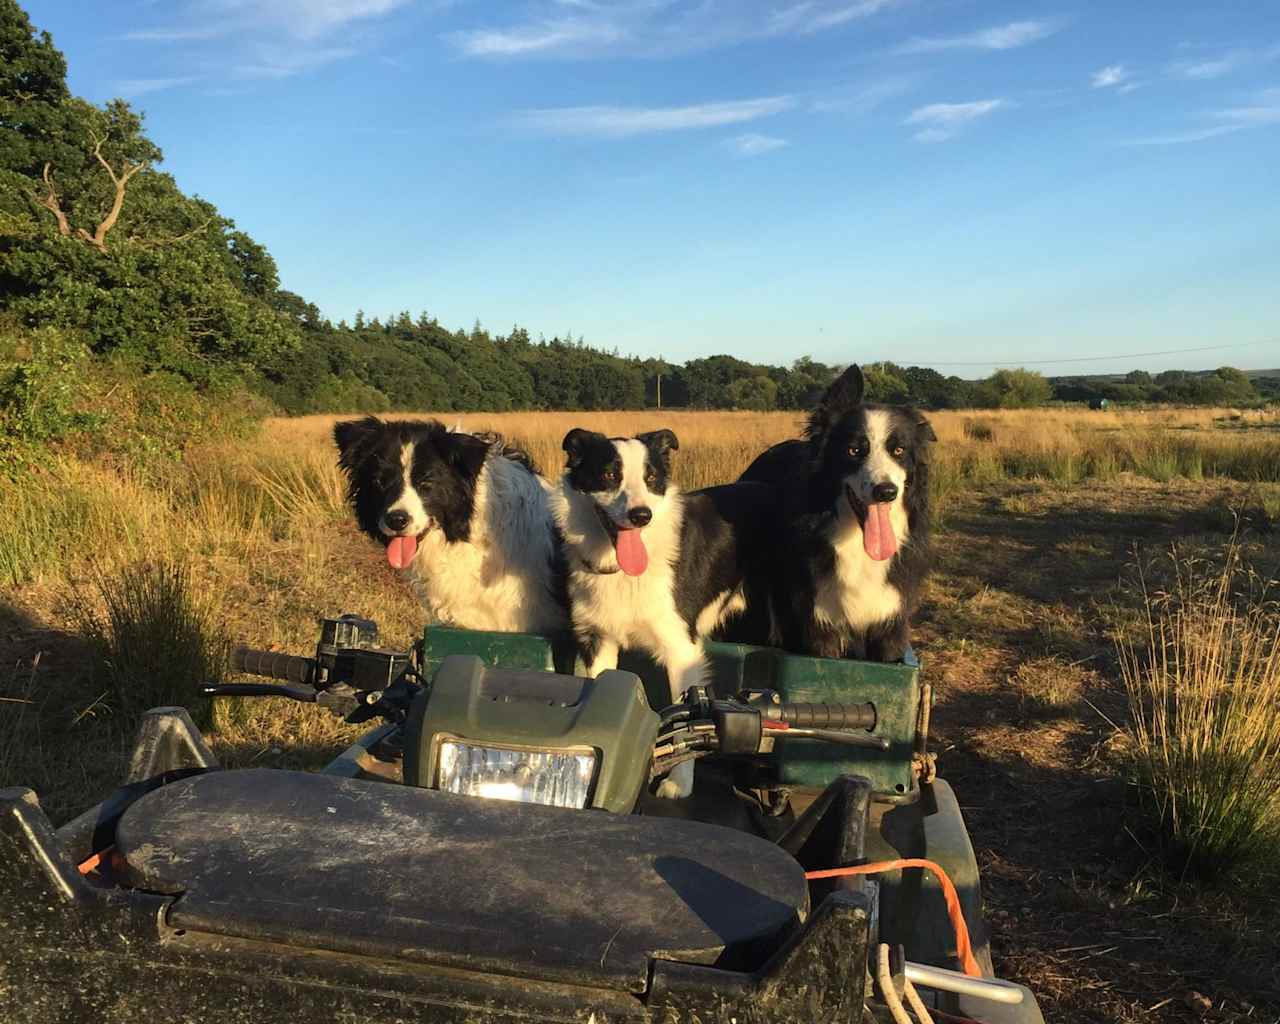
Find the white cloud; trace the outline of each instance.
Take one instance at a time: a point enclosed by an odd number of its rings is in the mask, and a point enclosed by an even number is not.
[[[1217,119],[1241,126],[1275,124],[1280,123],[1280,88],[1265,89],[1255,95],[1253,103],[1244,106],[1219,110],[1213,113]]]
[[[170,15],[169,23],[127,31],[122,37],[130,41],[164,43],[180,42],[216,44],[217,51],[189,59],[209,69],[202,77],[263,78],[285,78],[363,53],[370,47],[367,25],[408,5],[414,0],[181,0],[164,8]],[[452,0],[430,0],[437,7],[447,5]],[[139,82],[161,81],[141,78]]]
[[[1220,125],[1214,127],[1159,136],[1146,137],[1132,140],[1127,144],[1137,146],[1159,146],[1185,144],[1198,142],[1230,134],[1240,130],[1244,126],[1238,125]]]
[[[901,54],[913,54],[937,52],[958,49],[972,49],[992,51],[1003,51],[1018,48],[1046,38],[1057,32],[1061,27],[1059,23],[1048,21],[1023,20],[952,37],[916,37],[897,47],[894,52]]]
[[[1169,65],[1168,70],[1171,75],[1190,80],[1211,80],[1223,77],[1243,68],[1280,58],[1280,44],[1266,49],[1239,48],[1228,51],[1209,59],[1195,60],[1181,60]]]
[[[776,11],[771,17],[767,34],[811,33],[840,26],[858,20],[870,17],[899,4],[902,0],[863,0],[859,3],[830,5],[807,0]]]
[[[524,26],[508,30],[482,31],[456,34],[453,38],[458,48],[467,56],[482,57],[506,57],[523,56],[580,45],[603,46],[616,41],[619,37],[619,30],[607,26],[571,21],[562,21],[557,23],[535,26]]]
[[[744,123],[782,113],[795,105],[795,100],[788,95],[755,99],[663,108],[638,108],[601,105],[530,110],[519,115],[519,121],[527,127],[539,132],[552,135],[616,138]]]
[[[940,142],[952,138],[968,124],[1009,105],[1006,100],[997,98],[963,103],[936,103],[917,108],[902,122],[909,126],[921,126],[921,130],[913,136],[919,142]]]
[[[256,48],[250,59],[232,66],[234,77],[246,79],[285,79],[357,55],[360,51],[351,47],[310,47],[304,48],[261,46]]]
[[[1091,75],[1091,84],[1093,88],[1109,88],[1119,86],[1127,82],[1131,75],[1121,63],[1102,68]]]
[[[479,26],[447,35],[449,42],[465,56],[487,58],[536,57],[585,58],[622,55],[646,57],[660,57],[698,52],[747,41],[830,31],[902,5],[911,0],[796,0],[780,5],[774,0],[734,0],[727,2],[697,0],[529,0],[527,18],[514,24]]]
[[[1229,135],[1252,128],[1280,124],[1280,88],[1270,88],[1254,93],[1246,105],[1226,108],[1208,112],[1201,117],[1213,123],[1182,132],[1134,139],[1129,145],[1169,145],[1198,142]]]
[[[729,140],[729,144],[735,154],[741,157],[751,157],[761,155],[790,145],[787,139],[756,133],[744,133]]]
[[[129,79],[115,83],[115,90],[117,94],[125,98],[132,98],[189,84],[199,81],[200,76],[181,76],[177,77]]]
[[[912,90],[918,84],[918,77],[898,75],[845,88],[827,91],[812,101],[811,109],[815,112],[865,114],[887,102]]]

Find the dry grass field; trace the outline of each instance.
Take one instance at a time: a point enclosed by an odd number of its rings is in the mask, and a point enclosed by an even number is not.
[[[934,735],[942,772],[960,793],[982,864],[998,969],[1039,991],[1048,1021],[1280,1021],[1277,880],[1256,866],[1205,881],[1164,868],[1125,779],[1134,760],[1119,636],[1128,637],[1141,664],[1146,601],[1174,591],[1177,564],[1210,577],[1230,549],[1266,623],[1265,583],[1280,576],[1280,413],[1215,410],[934,413],[938,568],[917,627],[917,645],[939,693]],[[303,652],[313,645],[316,615],[352,610],[378,619],[391,643],[408,642],[423,622],[410,592],[349,522],[328,436],[336,416],[267,421],[256,440],[195,450],[180,464],[146,468],[64,461],[0,488],[0,785],[31,784],[56,820],[98,798],[118,773],[132,707],[183,699],[199,676],[214,673],[228,637]],[[560,438],[573,425],[619,433],[670,426],[680,436],[677,477],[686,488],[732,480],[767,444],[796,434],[795,414],[648,412],[599,414],[469,414],[459,418],[466,429],[496,429],[521,445],[551,474],[561,466]],[[214,748],[227,763],[310,767],[325,761],[349,733],[345,727],[298,705],[264,701],[205,710]],[[164,610],[164,629],[203,656],[148,662],[147,636],[119,643],[118,622],[141,609]]]

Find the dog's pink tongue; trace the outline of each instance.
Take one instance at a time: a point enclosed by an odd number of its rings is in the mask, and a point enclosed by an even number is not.
[[[387,546],[386,553],[389,564],[396,569],[405,569],[410,565],[416,553],[417,541],[414,536],[398,536],[391,539]]]
[[[893,556],[897,550],[897,541],[890,520],[889,512],[890,504],[881,502],[869,505],[863,529],[864,547],[868,556],[877,561],[883,561]]]
[[[616,554],[620,568],[629,576],[640,576],[646,571],[648,563],[648,555],[642,539],[640,529],[618,529],[615,545]]]

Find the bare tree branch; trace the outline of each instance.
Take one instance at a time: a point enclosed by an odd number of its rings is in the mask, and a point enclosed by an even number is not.
[[[48,191],[45,196],[32,196],[39,205],[53,213],[57,221],[59,231],[62,236],[70,236],[70,227],[66,215],[61,209],[58,197],[51,179],[51,164],[46,162],[43,169],[43,180]]]
[[[111,208],[106,216],[98,225],[92,236],[82,228],[77,230],[80,237],[100,250],[106,252],[105,240],[108,233],[116,224],[122,209],[128,182],[137,173],[147,168],[146,162],[132,164],[126,159],[122,159],[122,168],[119,176],[100,151],[105,140],[90,132],[95,144],[93,154],[97,160],[107,172],[115,187],[115,194]]]

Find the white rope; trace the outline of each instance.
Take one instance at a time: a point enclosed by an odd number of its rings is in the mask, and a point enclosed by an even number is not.
[[[904,991],[908,1002],[922,1024],[934,1024],[933,1019],[910,979],[904,977]]]
[[[876,980],[881,992],[881,996],[889,1010],[896,1024],[914,1024],[903,1005],[894,986],[889,964],[889,945],[882,943],[878,946]]]

